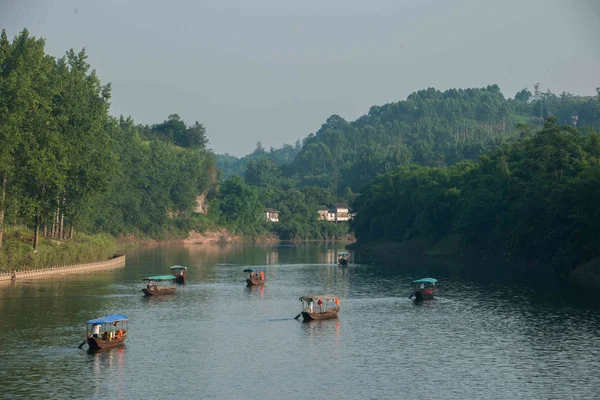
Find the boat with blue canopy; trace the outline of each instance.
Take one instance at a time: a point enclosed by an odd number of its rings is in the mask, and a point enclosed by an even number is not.
[[[347,252],[338,252],[338,264],[341,265],[348,265],[349,259],[349,253]]]
[[[423,278],[421,279],[415,280],[412,282],[413,286],[413,290],[409,298],[409,299],[414,296],[416,301],[426,300],[430,300],[434,298],[434,295],[437,291],[436,284],[438,281],[433,278]]]
[[[178,265],[174,265],[176,266],[171,266],[170,269],[175,278],[174,282],[180,284],[185,284],[185,280],[187,277],[187,267]]]
[[[174,275],[158,275],[156,276],[151,276],[143,278],[143,281],[146,282],[146,287],[142,289],[142,290],[146,296],[165,295],[174,294],[177,287],[173,284],[176,278]]]
[[[78,347],[80,348],[87,342],[90,350],[100,350],[117,346],[122,345],[127,337],[127,329],[128,317],[121,314],[110,314],[105,316],[87,321],[87,335],[86,340]]]
[[[246,278],[246,282],[248,286],[265,284],[264,283],[266,279],[265,272],[266,274],[266,272],[265,268],[248,268],[243,270],[244,273],[248,273],[249,275],[247,279]]]

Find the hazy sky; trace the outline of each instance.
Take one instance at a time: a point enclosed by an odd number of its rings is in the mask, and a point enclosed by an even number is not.
[[[35,36],[47,38],[47,53],[59,56],[70,48],[86,48],[89,59],[103,83],[113,82],[111,114],[132,116],[135,121],[149,124],[161,122],[170,114],[177,113],[189,124],[197,120],[206,125],[211,149],[240,156],[251,152],[259,140],[266,147],[279,147],[316,131],[331,113],[353,120],[368,112],[370,106],[403,100],[413,91],[430,87],[438,89],[480,87],[497,83],[508,98],[519,90],[540,81],[542,89],[590,96],[600,84],[600,0],[501,0],[328,0],[244,0],[164,1],[148,0],[54,1],[0,0],[0,24],[11,38],[25,27]]]

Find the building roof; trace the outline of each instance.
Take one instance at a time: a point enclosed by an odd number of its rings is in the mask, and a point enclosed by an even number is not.
[[[271,213],[279,213],[279,211],[274,209],[275,208],[266,208],[265,211]]]

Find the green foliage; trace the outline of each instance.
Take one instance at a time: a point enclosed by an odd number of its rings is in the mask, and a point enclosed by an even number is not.
[[[115,254],[117,247],[114,237],[105,234],[97,235],[87,235],[80,233],[76,235],[73,241],[59,241],[42,238],[36,254],[33,252],[30,243],[33,237],[33,232],[25,229],[11,231],[6,235],[4,247],[0,250],[0,270],[31,268],[40,268],[54,266],[93,262],[100,260],[106,260]]]
[[[220,221],[233,232],[254,236],[264,232],[264,208],[259,200],[258,191],[254,188],[246,184],[242,178],[238,176],[233,176],[226,181],[222,185],[218,201],[212,205],[219,207],[220,215]]]
[[[44,227],[51,237],[68,237],[65,227],[77,226],[77,231],[91,233],[106,232],[116,235],[124,233],[139,233],[147,235],[162,235],[170,229],[178,229],[174,221],[184,224],[192,224],[191,217],[197,204],[197,195],[207,195],[218,178],[215,155],[205,148],[207,142],[205,128],[199,123],[187,126],[175,113],[162,123],[150,127],[135,125],[131,119],[109,117],[110,85],[102,85],[95,72],[87,62],[85,50],[78,52],[69,49],[64,57],[56,59],[45,54],[44,40],[31,37],[25,29],[10,43],[4,30],[0,38],[0,168],[0,232],[3,232],[4,215],[10,215],[11,220],[35,227],[34,233]],[[35,247],[39,236],[32,238]]]
[[[359,240],[403,240],[421,236],[442,238],[451,235],[459,235],[464,251],[472,252],[476,249],[484,253],[519,258],[550,267],[557,271],[564,271],[600,255],[598,241],[600,214],[595,206],[600,200],[600,154],[598,146],[598,135],[592,133],[585,135],[568,126],[557,125],[556,118],[548,118],[540,131],[517,141],[505,144],[475,162],[465,162],[448,167],[401,166],[379,177],[365,188],[353,204],[358,215],[351,226]]]

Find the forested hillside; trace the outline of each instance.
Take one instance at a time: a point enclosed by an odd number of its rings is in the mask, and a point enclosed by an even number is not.
[[[132,233],[159,236],[174,227],[186,229],[196,204],[196,196],[207,191],[217,181],[216,158],[206,147],[207,141],[203,125],[197,122],[189,127],[174,114],[164,122],[151,126],[135,125],[131,119],[109,117],[110,85],[103,85],[88,63],[85,51],[77,53],[71,50],[59,60],[44,53],[45,40],[31,37],[25,29],[11,43],[3,30],[0,42],[0,248],[3,244],[3,232],[23,226],[33,228],[32,246],[37,247],[41,236],[68,238],[73,236],[73,230],[90,233],[107,232],[114,235]]]
[[[492,150],[509,137],[519,136],[540,127],[544,119],[551,115],[556,116],[560,123],[593,128],[600,126],[600,106],[594,99],[564,94],[557,96],[549,92],[540,93],[537,85],[533,95],[526,89],[516,94],[515,99],[506,99],[496,84],[486,88],[474,89],[453,89],[441,92],[432,88],[411,94],[405,101],[372,107],[368,114],[350,123],[335,115],[331,116],[314,135],[310,135],[304,140],[302,149],[292,164],[285,168],[286,174],[299,180],[300,184],[316,184],[341,193],[346,186],[356,191],[379,175],[398,165],[413,164],[443,167],[467,159],[474,159]]]
[[[529,134],[517,141],[506,143],[476,161],[464,161],[450,167],[398,166],[363,188],[362,194],[353,204],[358,214],[352,226],[359,241],[400,241],[421,237],[444,238],[456,234],[464,251],[468,253],[492,254],[510,260],[514,258],[552,267],[557,271],[563,271],[600,256],[600,214],[597,206],[600,202],[600,137],[592,131],[583,133],[567,125],[558,125],[556,117],[549,117],[539,132]]]
[[[255,150],[251,153],[241,158],[236,157],[226,153],[217,155],[217,166],[221,172],[223,180],[235,175],[243,176],[249,161],[262,158],[270,160],[275,165],[280,166],[291,163],[300,151],[301,147],[300,141],[296,141],[295,145],[284,144],[281,148],[277,149],[271,147],[268,152],[263,146],[261,142],[257,142]]]
[[[245,177],[245,183],[256,190],[259,201],[264,207],[275,207],[282,210],[284,217],[278,227],[281,237],[319,238],[323,236],[313,224],[317,207],[336,201],[351,201],[356,194],[380,175],[401,166],[409,185],[415,171],[444,171],[455,187],[460,187],[454,180],[463,179],[463,168],[473,168],[473,163],[464,163],[465,160],[476,160],[500,147],[530,136],[541,129],[546,118],[553,116],[559,124],[564,124],[584,132],[600,127],[600,103],[597,97],[579,97],[564,93],[558,96],[550,92],[541,92],[536,84],[533,93],[524,88],[511,99],[506,99],[496,84],[485,88],[473,89],[453,89],[442,92],[431,88],[411,94],[405,101],[372,107],[368,114],[350,123],[336,115],[331,116],[316,133],[305,138],[295,158],[287,164],[281,159],[275,160],[275,156],[281,153],[292,156],[291,146],[266,153],[260,144],[253,153],[241,159],[230,156],[218,156],[221,164],[225,166],[228,176],[237,174]],[[356,226],[364,239],[378,237],[378,228],[374,224],[372,233],[364,226],[365,220],[359,219]],[[412,226],[403,228],[401,236],[382,234],[381,238],[399,240],[405,237],[412,237]],[[446,235],[448,228],[422,216],[423,223],[432,223],[431,235],[436,229]],[[421,200],[435,208],[434,198],[424,196]],[[412,218],[399,206],[396,211],[401,218]],[[319,192],[319,196],[304,198],[304,194]],[[446,206],[442,205],[434,214],[439,215]],[[386,219],[387,215],[381,213],[380,218]],[[366,215],[373,216],[370,210]]]

